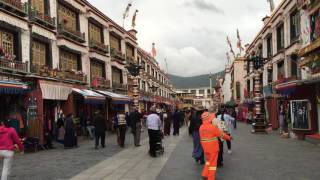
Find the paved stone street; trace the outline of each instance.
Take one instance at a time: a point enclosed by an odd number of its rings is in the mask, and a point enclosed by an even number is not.
[[[85,180],[89,179],[96,180],[104,179],[105,180],[150,180],[154,179],[161,180],[194,180],[201,179],[200,175],[202,167],[194,162],[191,157],[192,147],[192,140],[184,127],[180,136],[173,136],[165,138],[164,142],[165,146],[165,154],[157,158],[152,158],[147,155],[148,145],[148,137],[142,141],[142,146],[138,148],[132,147],[132,136],[128,134],[127,139],[128,146],[124,149],[119,148],[116,144],[115,135],[108,135],[106,149],[93,150],[93,141],[82,141],[80,148],[71,150],[57,149],[31,154],[27,154],[23,156],[17,155],[14,162],[12,180],[53,180],[60,179]],[[320,175],[320,147],[307,142],[289,139],[282,139],[275,133],[271,135],[251,135],[249,126],[241,123],[238,128],[234,133],[233,150],[233,155],[225,154],[225,166],[218,170],[217,180],[222,180],[290,180],[317,180]]]
[[[10,180],[48,180],[67,179],[81,172],[110,157],[119,152],[123,149],[118,146],[116,142],[116,138],[115,134],[108,134],[106,137],[106,148],[102,149],[100,148],[97,150],[94,149],[94,140],[82,140],[82,137],[79,137],[79,148],[67,150],[63,149],[63,147],[57,147],[52,150],[42,151],[35,153],[29,153],[22,155],[16,154],[13,164],[12,176],[11,176]],[[132,134],[128,131],[126,138],[126,142],[127,146],[132,146],[133,142]],[[145,130],[142,137],[146,137],[146,132]],[[0,165],[2,171],[2,162]]]
[[[225,152],[224,157],[224,168],[218,169],[217,180],[303,180],[318,180],[320,176],[320,146],[317,146],[304,141],[288,139],[282,139],[275,133],[271,135],[252,135],[250,132],[250,126],[242,124],[238,124],[238,129],[234,131],[233,154],[229,155]],[[185,135],[183,139],[179,144],[162,170],[157,179],[158,180],[194,180],[201,179],[200,175],[202,167],[196,164],[191,157],[191,152],[192,142],[191,137]]]

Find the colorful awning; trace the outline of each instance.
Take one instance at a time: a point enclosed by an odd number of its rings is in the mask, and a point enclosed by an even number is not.
[[[0,94],[23,94],[27,92],[28,92],[29,88],[27,84],[21,82],[11,81],[0,81]]]
[[[285,96],[289,95],[295,91],[297,86],[297,81],[291,81],[291,82],[279,84],[276,87],[277,94],[278,93],[282,95],[286,95]]]
[[[89,104],[104,104],[105,102],[105,96],[102,95],[91,90],[83,89],[72,88],[72,91],[77,93],[83,96],[84,100],[84,103]]]
[[[132,98],[126,95],[118,94],[111,92],[107,91],[103,91],[99,90],[97,92],[106,96],[112,99],[112,103],[115,104],[128,104],[132,102],[133,100]]]

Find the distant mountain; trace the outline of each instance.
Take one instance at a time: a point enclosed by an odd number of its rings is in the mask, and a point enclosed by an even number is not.
[[[184,89],[193,88],[208,87],[210,86],[210,82],[209,80],[210,74],[206,74],[197,76],[189,77],[185,77],[169,74],[169,77],[175,89]],[[217,77],[221,77],[223,75],[224,71],[223,71],[211,75],[213,75],[214,76],[212,85],[215,86]]]

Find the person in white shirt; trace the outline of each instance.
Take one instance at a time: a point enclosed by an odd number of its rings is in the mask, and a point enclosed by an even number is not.
[[[224,108],[222,111],[221,109],[221,114],[217,116],[217,120],[218,119],[222,122],[224,122],[224,128],[223,128],[225,133],[231,137],[232,127],[233,127],[233,123],[235,120],[235,118],[234,118],[225,112]],[[230,154],[232,153],[231,148],[231,141],[225,141],[227,142],[228,152]]]
[[[151,109],[150,107],[150,113],[147,118],[147,124],[149,139],[149,144],[150,150],[149,148],[149,153],[151,157],[156,157],[156,150],[157,142],[161,141],[160,140],[160,134],[162,126],[160,117],[156,114],[156,109],[152,107]]]

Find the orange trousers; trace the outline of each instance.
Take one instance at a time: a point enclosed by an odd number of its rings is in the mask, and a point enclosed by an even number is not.
[[[207,180],[215,180],[216,173],[217,167],[217,163],[219,151],[214,151],[216,152],[209,153],[205,153],[206,161],[205,165],[202,172],[202,177],[207,178]]]

